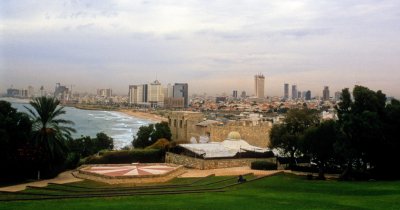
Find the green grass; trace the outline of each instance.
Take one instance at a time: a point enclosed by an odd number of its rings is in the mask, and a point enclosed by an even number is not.
[[[63,209],[81,209],[85,210],[96,209],[153,209],[157,210],[164,209],[187,209],[191,210],[202,209],[227,209],[231,210],[240,209],[297,209],[295,210],[305,209],[400,209],[400,181],[383,182],[385,181],[367,182],[312,181],[307,180],[303,177],[291,175],[278,175],[266,178],[225,189],[227,192],[210,192],[198,194],[158,195],[145,195],[125,196],[105,198],[90,198],[68,199],[37,201],[24,201],[0,202],[0,209],[4,210],[9,209],[16,209],[20,210],[29,209],[39,209],[43,210],[52,209],[62,210]],[[108,187],[113,188],[114,186],[88,181],[83,182],[70,184],[70,185],[90,187]],[[193,189],[205,184],[225,179],[230,177],[210,177],[196,183],[197,187],[193,187]],[[167,184],[188,184],[195,180],[186,178],[187,179],[176,179]],[[61,194],[59,192],[41,189],[29,189],[24,192],[40,193],[50,193]],[[209,188],[220,186],[235,182],[235,179],[214,184],[203,186]],[[70,187],[57,185],[48,188],[63,189],[74,189]],[[0,199],[10,195],[0,194]]]

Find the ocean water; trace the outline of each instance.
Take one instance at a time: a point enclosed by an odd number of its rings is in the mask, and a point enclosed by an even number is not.
[[[72,107],[64,107],[66,114],[63,116],[61,118],[73,121],[75,124],[72,126],[77,132],[73,134],[73,138],[77,138],[81,136],[88,136],[95,137],[98,132],[103,132],[114,139],[114,149],[119,149],[125,146],[130,145],[140,126],[147,125],[154,122],[144,119],[137,118],[123,113],[112,111],[84,110],[79,109]],[[31,107],[27,102],[20,101],[16,102],[11,102],[12,106],[21,112],[28,112],[24,106]]]

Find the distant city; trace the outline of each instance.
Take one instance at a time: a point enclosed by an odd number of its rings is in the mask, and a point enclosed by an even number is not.
[[[321,88],[321,97],[318,93],[314,95],[310,90],[302,90],[295,84],[283,83],[282,96],[266,97],[265,92],[266,77],[261,73],[254,75],[254,94],[251,95],[242,90],[232,90],[232,94],[228,94],[224,93],[217,96],[212,96],[205,94],[193,94],[189,96],[189,83],[176,83],[163,85],[158,79],[152,82],[139,84],[132,84],[127,87],[127,95],[119,95],[113,94],[112,88],[98,88],[96,94],[92,93],[80,93],[72,90],[72,86],[69,87],[60,83],[56,83],[53,91],[48,91],[42,86],[36,89],[31,86],[24,88],[9,88],[3,96],[8,97],[23,98],[27,99],[39,96],[53,96],[60,100],[63,104],[69,105],[78,104],[101,105],[110,105],[127,107],[148,108],[162,108],[176,110],[205,111],[212,111],[219,110],[223,111],[274,112],[283,112],[288,109],[306,106],[310,108],[327,111],[331,110],[332,112],[335,105],[340,99],[341,95],[341,91],[336,91],[332,95],[328,85]]]

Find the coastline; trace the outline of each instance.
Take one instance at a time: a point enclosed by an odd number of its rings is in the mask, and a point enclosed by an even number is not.
[[[128,115],[134,117],[138,118],[152,121],[156,123],[162,122],[163,121],[167,121],[167,119],[166,118],[152,113],[139,111],[133,110],[132,109],[108,107],[104,106],[88,105],[90,106],[84,105],[73,105],[70,107],[74,107],[78,109],[87,110],[109,111],[113,111],[123,113]]]
[[[133,110],[125,109],[119,109],[115,110],[112,111],[115,111],[120,112],[131,116],[143,119],[148,119],[146,120],[154,121],[156,123],[163,122],[161,121],[166,121],[168,120],[164,117],[150,113],[146,112],[142,112]]]

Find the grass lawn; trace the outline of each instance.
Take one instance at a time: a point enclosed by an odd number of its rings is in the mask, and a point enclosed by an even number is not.
[[[88,198],[35,201],[24,201],[0,202],[0,210],[13,209],[36,209],[45,210],[80,209],[84,210],[97,209],[153,209],[157,210],[164,209],[206,210],[213,209],[227,209],[231,210],[240,209],[317,209],[400,209],[400,181],[383,182],[385,181],[367,182],[312,181],[307,180],[303,177],[299,176],[282,174],[266,178],[225,189],[225,192],[211,192],[196,194],[158,195],[143,195],[125,196],[105,198]],[[225,185],[225,180],[214,185],[206,185],[213,182],[226,179],[228,177],[211,177],[196,183],[195,190],[201,186],[210,188]],[[103,185],[92,182],[84,181],[84,182],[70,184],[75,186],[98,187],[107,187],[107,185]],[[29,189],[23,192],[54,193],[63,193],[63,192],[39,189]],[[176,179],[171,184],[186,184],[197,179]],[[49,188],[62,189],[70,189],[73,187],[57,186],[49,186]],[[10,195],[0,194],[0,199]],[[178,191],[182,188],[172,188],[172,190]],[[235,182],[235,179],[226,181],[227,182]],[[80,194],[83,192],[73,192],[74,193]],[[72,192],[64,192],[68,195]]]

